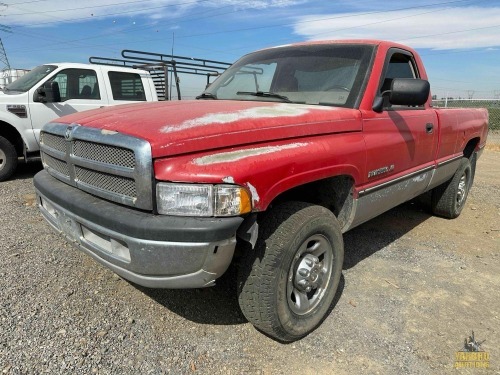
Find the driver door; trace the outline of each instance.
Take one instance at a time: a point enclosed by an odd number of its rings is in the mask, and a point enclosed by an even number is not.
[[[108,103],[101,95],[101,87],[99,73],[92,69],[84,69],[71,68],[62,70],[49,80],[58,82],[62,101],[54,103],[49,103],[33,102],[33,93],[41,86],[37,86],[33,88],[29,98],[30,115],[33,129],[37,140],[39,139],[39,134],[40,130],[45,124],[65,115],[101,107]]]

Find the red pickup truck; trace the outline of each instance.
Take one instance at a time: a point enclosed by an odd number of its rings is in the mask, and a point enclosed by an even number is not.
[[[432,109],[429,83],[418,53],[407,47],[388,42],[366,40],[303,43],[267,49],[246,55],[225,72],[194,101],[147,103],[100,109],[63,117],[45,126],[40,137],[44,169],[34,177],[40,210],[49,223],[82,250],[129,281],[152,288],[191,288],[212,286],[234,260],[238,265],[238,296],[243,314],[257,328],[282,341],[294,341],[313,331],[328,314],[341,277],[344,250],[342,233],[406,201],[431,191],[433,213],[450,219],[459,216],[474,178],[475,163],[485,144],[489,125],[486,109]]]

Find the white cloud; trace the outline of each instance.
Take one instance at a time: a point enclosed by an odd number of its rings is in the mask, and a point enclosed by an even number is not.
[[[500,46],[499,32],[500,28],[500,7],[457,7],[453,8],[429,10],[419,9],[381,13],[365,14],[359,13],[310,15],[298,18],[294,26],[294,32],[308,40],[333,39],[375,39],[390,40],[404,43],[416,48],[446,49],[483,48]]]

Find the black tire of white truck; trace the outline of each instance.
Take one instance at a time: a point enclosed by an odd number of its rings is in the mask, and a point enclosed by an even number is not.
[[[6,180],[13,174],[17,167],[18,157],[14,146],[4,137],[0,136],[0,182]]]
[[[238,280],[238,294],[241,310],[245,316],[255,327],[282,342],[291,342],[304,337],[321,324],[329,312],[337,290],[341,276],[344,252],[342,235],[339,223],[333,213],[324,207],[301,202],[288,202],[277,205],[263,214],[259,223],[259,237],[254,251],[248,251],[244,256],[240,265]]]

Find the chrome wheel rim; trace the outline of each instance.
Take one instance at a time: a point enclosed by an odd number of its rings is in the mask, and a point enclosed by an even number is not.
[[[4,167],[6,162],[6,155],[4,151],[0,149],[0,169],[1,171]]]
[[[332,245],[328,239],[324,236],[319,234],[315,234],[304,241],[299,248],[293,260],[288,274],[287,287],[287,298],[289,307],[296,315],[304,315],[315,309],[321,302],[329,286],[334,261]]]
[[[465,172],[461,177],[458,185],[457,198],[457,207],[460,208],[463,204],[465,201],[467,194],[467,176]]]

